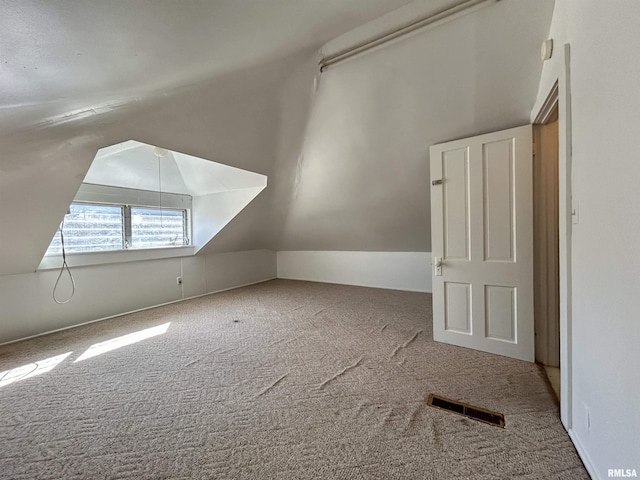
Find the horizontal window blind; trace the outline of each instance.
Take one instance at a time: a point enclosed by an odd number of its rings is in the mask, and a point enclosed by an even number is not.
[[[189,195],[154,192],[83,183],[64,221],[64,233],[65,249],[67,253],[95,252],[112,250],[143,249],[190,246],[190,222],[189,215],[192,199]],[[60,234],[58,230],[55,235],[45,255],[58,255],[62,253]]]
[[[177,246],[183,246],[189,244],[186,232],[187,223],[185,210],[177,210],[153,208],[147,208],[131,207],[131,248],[153,248]]]
[[[82,204],[71,204],[70,213],[65,216],[64,227],[64,236],[66,253],[73,253],[94,251],[117,250],[122,249],[124,245],[124,232],[122,206],[113,206]],[[47,255],[62,253],[60,234],[59,230],[54,237],[47,252]]]

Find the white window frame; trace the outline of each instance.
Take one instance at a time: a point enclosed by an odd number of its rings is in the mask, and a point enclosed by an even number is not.
[[[156,210],[160,212],[164,211],[179,212],[183,212],[183,241],[186,240],[184,244],[178,246],[187,246],[191,245],[191,234],[189,228],[190,209],[181,208],[169,208],[153,206],[129,205],[125,205],[123,208],[124,232],[124,248],[130,250],[138,250],[158,248],[176,248],[176,245],[159,247],[151,247],[145,248],[133,247],[133,236],[134,230],[132,220],[132,210],[139,208]]]
[[[150,191],[83,183],[77,193],[72,203],[79,204],[105,205],[122,207],[124,227],[123,249],[114,250],[67,253],[68,262],[70,266],[83,266],[167,258],[189,256],[194,254],[191,213],[192,209],[192,199],[190,195]],[[126,248],[127,232],[130,246],[131,225],[125,220],[126,212],[130,213],[131,207],[154,208],[185,211],[185,233],[189,244],[182,246],[172,246],[148,248]],[[43,270],[59,268],[62,254],[45,255],[38,269]]]

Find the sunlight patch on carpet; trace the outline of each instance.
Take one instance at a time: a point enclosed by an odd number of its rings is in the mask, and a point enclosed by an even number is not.
[[[12,383],[49,372],[70,355],[73,352],[68,352],[63,354],[15,368],[0,373],[0,387],[8,385]]]
[[[171,322],[167,322],[167,323],[119,337],[106,341],[94,344],[85,351],[80,357],[76,359],[74,363],[91,358],[96,356],[149,338],[166,333],[167,330]]]

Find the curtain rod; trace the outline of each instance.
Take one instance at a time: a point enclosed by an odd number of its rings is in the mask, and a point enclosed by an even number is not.
[[[452,20],[471,12],[470,10],[475,7],[479,8],[486,5],[500,1],[501,0],[467,0],[453,6],[448,7],[426,17],[421,18],[395,30],[385,33],[379,35],[370,40],[365,41],[326,57],[322,58],[319,63],[320,71],[324,71],[329,67],[361,53],[362,53],[419,29],[429,26],[444,20]]]

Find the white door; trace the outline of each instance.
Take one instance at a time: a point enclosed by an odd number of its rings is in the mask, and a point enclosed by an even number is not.
[[[433,332],[434,340],[534,362],[532,199],[532,126],[521,127],[435,145],[430,148],[431,186],[433,308]]]

